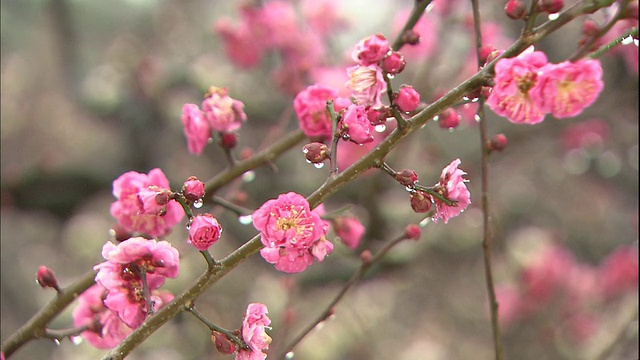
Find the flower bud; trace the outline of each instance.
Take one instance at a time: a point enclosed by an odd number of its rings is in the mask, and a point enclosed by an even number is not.
[[[413,210],[418,213],[424,213],[429,211],[431,207],[432,203],[431,196],[426,193],[422,191],[414,191],[410,193],[410,203]]]
[[[214,330],[212,332],[211,339],[215,344],[218,351],[224,354],[232,354],[236,352],[237,348],[237,344],[226,335]]]
[[[230,133],[224,132],[220,134],[220,145],[223,149],[228,150],[232,149],[233,148],[237,145],[237,137],[234,133]]]
[[[210,214],[203,214],[201,215],[196,215],[193,219],[189,227],[189,236],[187,242],[195,247],[200,251],[205,251],[219,239],[222,229],[217,220]]]
[[[418,225],[414,224],[410,224],[406,226],[404,230],[404,234],[407,239],[413,240],[417,240],[420,238],[421,234],[421,229]]]
[[[370,264],[373,258],[373,256],[371,252],[367,249],[361,252],[363,253],[360,254],[360,258],[363,265],[365,265]]]
[[[394,98],[394,102],[400,111],[405,112],[411,112],[415,110],[418,106],[420,102],[420,96],[418,92],[414,90],[412,86],[406,85],[401,85],[399,92],[395,94]]]
[[[321,163],[325,160],[329,158],[330,152],[328,148],[325,144],[318,142],[311,142],[313,143],[306,144],[303,148],[303,152],[307,161],[314,164]]]
[[[404,57],[401,53],[397,51],[393,51],[386,56],[382,61],[381,68],[386,72],[392,75],[396,75],[403,71],[406,65],[406,61]]]
[[[205,184],[196,177],[191,175],[183,185],[182,190],[183,195],[189,202],[194,202],[203,198],[205,194]]]
[[[496,134],[489,140],[487,145],[487,149],[489,153],[496,151],[500,152],[506,148],[507,144],[507,139],[505,135],[503,134]]]
[[[564,6],[564,0],[539,0],[538,4],[540,9],[541,10],[550,14],[554,14],[560,12]]]
[[[438,124],[441,128],[446,129],[453,129],[458,127],[460,123],[460,116],[457,111],[451,108],[448,108],[438,115]]]
[[[480,62],[484,64],[486,64],[489,57],[493,52],[497,50],[494,46],[490,45],[484,45],[480,48],[479,52]]]
[[[372,108],[374,107],[368,106],[366,110],[367,117],[370,123],[374,126],[386,123],[388,117],[389,108],[385,106],[377,109]]]
[[[527,16],[527,12],[525,4],[522,0],[508,0],[505,6],[505,11],[508,17],[515,20],[523,19]]]
[[[395,178],[399,183],[405,186],[407,186],[414,185],[417,180],[418,180],[418,176],[416,172],[410,169],[405,169],[401,171],[397,173],[396,172]]]
[[[401,38],[402,42],[411,45],[415,45],[419,43],[420,41],[420,37],[419,33],[412,29],[408,29],[402,33]]]
[[[47,267],[43,265],[44,266],[40,266],[37,272],[37,281],[42,288],[50,287],[56,289],[59,293],[60,289],[58,286],[57,278],[52,270]]]

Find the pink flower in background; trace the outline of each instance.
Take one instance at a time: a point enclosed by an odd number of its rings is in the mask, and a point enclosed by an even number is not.
[[[513,123],[535,124],[543,121],[547,109],[543,108],[539,97],[541,85],[538,78],[541,70],[547,63],[547,59],[544,53],[539,51],[524,53],[517,57],[499,60],[495,67],[495,85],[487,100],[487,105],[497,114],[505,117]],[[547,94],[553,97],[554,94]]]
[[[252,216],[254,227],[261,232],[261,241],[265,247],[261,250],[261,254],[266,261],[275,265],[276,269],[289,273],[300,272],[313,263],[314,256],[311,252],[316,244],[325,233],[323,221],[317,213],[310,210],[309,205],[304,197],[292,192],[280,195],[277,199],[267,200]],[[329,249],[326,253],[331,253]],[[322,261],[316,256],[317,260]]]
[[[182,111],[182,121],[187,142],[189,152],[193,154],[200,155],[211,137],[211,131],[208,123],[204,117],[203,113],[197,105],[193,104],[184,104]]]
[[[228,96],[228,90],[225,88],[210,87],[209,91],[202,103],[202,108],[212,130],[220,132],[231,132],[239,129],[242,123],[246,121],[247,117],[243,110],[244,106],[243,103]]]
[[[344,216],[342,217],[337,217],[333,220],[334,230],[336,234],[340,239],[348,248],[352,249],[356,249],[360,243],[363,237],[365,232],[365,228],[358,218],[354,216]]]
[[[179,252],[166,241],[149,240],[144,238],[136,237],[124,241],[116,245],[108,241],[103,247],[102,254],[106,261],[93,267],[97,272],[96,281],[108,290],[104,303],[110,309],[118,312],[119,317],[130,327],[135,328],[140,325],[146,316],[146,301],[143,296],[142,273],[146,276],[147,287],[150,292],[157,289],[164,284],[165,279],[177,277],[179,269]],[[151,296],[156,306],[161,306],[165,297]]]
[[[95,347],[101,349],[107,349],[112,348],[119,344],[124,338],[130,334],[133,330],[124,323],[118,316],[117,312],[109,309],[102,303],[107,290],[99,284],[95,284],[78,296],[78,303],[72,313],[74,326],[79,327],[88,325],[89,329],[81,333],[82,337]]]
[[[298,117],[301,128],[306,135],[311,138],[325,138],[330,139],[332,135],[332,125],[329,113],[326,109],[326,104],[327,100],[336,98],[338,94],[337,90],[331,87],[319,84],[309,86],[304,90],[297,94],[293,102],[294,109]]]
[[[387,88],[382,69],[376,65],[365,66],[358,65],[347,68],[346,72],[349,77],[349,81],[344,85],[351,90],[351,94],[358,105],[367,106],[371,106],[374,108],[379,108],[385,105],[381,102],[381,96],[386,92]]]
[[[563,131],[561,138],[562,143],[566,150],[579,149],[585,149],[590,150],[596,148],[602,148],[609,138],[611,129],[609,124],[605,121],[600,119],[590,119],[590,120],[569,124]]]
[[[537,258],[524,269],[521,275],[521,283],[523,295],[523,305],[528,311],[535,310],[546,304],[561,291],[565,288],[570,274],[577,264],[574,258],[570,252],[564,248],[559,246],[549,246],[540,253]]]
[[[438,190],[442,196],[457,203],[455,206],[450,206],[434,197],[433,199],[436,206],[436,212],[432,218],[435,223],[440,217],[446,224],[450,218],[457,216],[470,204],[470,193],[465,184],[466,180],[462,177],[467,173],[457,167],[461,163],[460,159],[456,159],[442,170],[440,181],[437,185],[439,188]]]
[[[159,237],[164,236],[169,233],[172,229],[184,216],[184,212],[180,204],[172,200],[166,204],[166,210],[163,215],[159,215],[145,212],[143,205],[140,201],[139,196],[140,192],[148,188],[153,185],[163,189],[170,189],[169,182],[164,174],[159,168],[150,170],[149,175],[132,171],[126,173],[117,178],[113,183],[113,195],[118,199],[111,204],[111,213],[117,220],[120,226],[129,232],[135,232]]]
[[[233,26],[230,19],[224,18],[220,18],[214,26],[214,30],[221,36],[223,42],[226,55],[236,65],[247,69],[255,67],[260,63],[264,55],[265,49],[265,44],[253,34],[249,26],[245,23],[240,24],[237,28]]]
[[[557,118],[563,118],[575,116],[582,112],[584,108],[590,106],[597,98],[604,87],[602,79],[602,69],[598,60],[581,60],[576,62],[572,62],[566,61],[559,64],[547,64],[542,70],[538,80],[541,85],[532,90],[540,93],[534,96],[541,99],[541,107],[549,112]]]
[[[267,349],[272,340],[270,336],[266,333],[265,329],[269,328],[271,321],[267,315],[268,311],[266,305],[259,303],[252,303],[248,305],[242,324],[241,333],[243,341],[249,346],[249,350],[240,349],[236,355],[236,360],[262,360],[267,356],[262,351]]]
[[[339,2],[335,0],[305,0],[301,2],[303,15],[305,19],[305,23],[311,28],[313,32],[325,36],[337,30],[345,29],[348,25],[347,20],[338,13],[337,10]]]
[[[406,85],[401,85],[398,92],[396,98],[395,96],[394,102],[400,111],[406,113],[414,111],[418,106],[420,102],[420,95],[412,86]]]
[[[372,134],[374,129],[369,120],[364,106],[352,104],[347,109],[345,113],[343,114],[338,126],[340,132],[344,138],[358,144],[362,144],[372,142],[374,138]]]
[[[638,252],[638,247],[633,245],[623,245],[616,249],[603,260],[598,269],[599,284],[604,297],[610,299],[620,294],[633,290],[637,291],[638,287],[638,273],[639,269]]]
[[[191,222],[189,229],[189,236],[187,242],[195,247],[200,251],[205,251],[219,239],[222,229],[217,220],[210,214],[204,214],[202,215],[196,215]]]
[[[516,287],[508,285],[502,285],[495,288],[496,296],[499,306],[498,313],[500,324],[505,327],[508,327],[518,320],[521,315],[521,296],[520,292]]]
[[[390,45],[386,38],[381,34],[375,34],[359,41],[356,45],[352,53],[352,59],[362,66],[366,66],[379,63],[387,54],[390,50]]]
[[[241,6],[241,12],[242,22],[251,29],[253,36],[268,48],[279,47],[285,46],[292,43],[292,37],[299,33],[296,16],[296,11],[290,2],[276,0],[267,2],[258,6],[247,4]]]

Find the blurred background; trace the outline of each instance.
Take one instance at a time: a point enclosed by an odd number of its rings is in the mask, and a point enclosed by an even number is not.
[[[63,288],[103,260],[100,252],[115,221],[109,213],[112,181],[125,172],[162,168],[176,191],[191,174],[205,181],[227,168],[224,153],[214,142],[199,157],[188,153],[180,119],[183,103],[199,103],[209,86],[228,87],[230,96],[244,102],[248,120],[238,134],[237,156],[259,150],[299,126],[291,105],[294,94],[310,83],[344,84],[344,67],[354,65],[349,55],[356,41],[378,32],[394,40],[413,2],[406,1],[294,1],[295,46],[266,51],[253,64],[241,64],[229,54],[224,34],[238,34],[242,25],[240,2],[125,0],[102,2],[75,0],[6,0],[1,3],[2,68],[1,123],[1,337],[3,341],[55,295],[35,284],[35,273],[41,264],[54,270]],[[638,359],[638,60],[637,43],[621,47],[602,57],[605,88],[596,103],[575,118],[558,120],[550,116],[536,126],[515,125],[487,110],[489,135],[504,133],[509,141],[505,151],[490,155],[490,192],[495,280],[501,304],[502,338],[506,359]],[[334,316],[311,333],[296,350],[294,359],[490,359],[494,358],[483,265],[480,189],[480,138],[471,103],[458,108],[461,124],[451,131],[431,122],[396,148],[386,161],[396,170],[412,168],[425,186],[437,183],[441,169],[457,157],[468,174],[472,203],[463,214],[447,223],[427,224],[419,241],[402,243],[337,305]],[[247,302],[265,302],[273,322],[271,352],[274,356],[309,321],[321,312],[358,266],[361,250],[375,251],[411,223],[421,222],[425,216],[412,212],[407,191],[383,172],[371,171],[324,203],[328,212],[348,206],[368,229],[359,247],[352,251],[337,241],[333,255],[297,275],[279,273],[256,254],[208,290],[197,302],[200,312],[219,325],[230,329],[239,328]],[[466,1],[436,1],[418,27],[423,43],[406,51],[407,67],[393,82],[396,88],[405,82],[417,89],[427,104],[473,73],[470,9]],[[306,164],[299,144],[271,165],[223,188],[217,195],[252,209],[283,192],[294,191],[306,196],[322,184],[329,171]],[[184,313],[159,330],[130,355],[129,359],[232,359],[217,352],[204,325]],[[26,344],[11,359],[95,359],[106,353],[85,342],[78,345],[40,340]],[[520,23],[505,17],[503,1],[483,3],[484,41],[503,49],[520,33]],[[201,256],[186,243],[186,230],[178,226],[167,238],[181,253],[180,277],[167,281],[165,288],[177,294],[206,268]],[[251,225],[243,225],[234,214],[207,203],[201,211],[212,211],[225,229],[222,240],[210,250],[216,259],[224,256],[257,233]],[[553,63],[563,61],[576,50],[583,21],[576,21],[539,45]],[[341,168],[367,148],[350,147],[341,144]],[[51,324],[52,328],[70,327],[73,305]],[[602,24],[606,14],[593,14],[592,19]]]

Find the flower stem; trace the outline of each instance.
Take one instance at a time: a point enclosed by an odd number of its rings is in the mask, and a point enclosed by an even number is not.
[[[192,305],[186,305],[185,309],[192,314],[212,331],[216,331],[223,334],[236,343],[239,347],[247,349],[249,347],[239,338],[230,331],[219,326],[213,323],[206,318]]]

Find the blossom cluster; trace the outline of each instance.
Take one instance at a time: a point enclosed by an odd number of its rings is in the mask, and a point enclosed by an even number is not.
[[[200,155],[215,131],[224,134],[231,133],[239,129],[247,117],[244,111],[244,104],[240,101],[229,97],[227,88],[220,88],[211,86],[202,103],[202,110],[195,104],[188,103],[183,105],[182,114],[182,121],[189,151],[193,154]]]
[[[602,69],[599,60],[581,60],[573,62],[567,61],[557,64],[549,63],[545,54],[540,51],[525,52],[514,58],[499,59],[495,67],[495,83],[487,100],[487,105],[497,114],[505,117],[513,123],[536,124],[542,122],[546,114],[551,114],[557,118],[564,118],[576,116],[595,101],[604,87],[602,79]]]
[[[496,288],[498,300],[500,321],[508,328],[518,322],[528,321],[539,315],[553,317],[566,331],[564,335],[574,342],[583,343],[593,338],[600,327],[600,315],[595,310],[623,295],[638,290],[638,249],[636,245],[622,245],[609,254],[599,265],[595,266],[578,261],[569,250],[559,245],[548,244],[543,246],[521,270],[516,284],[505,283]],[[550,309],[554,309],[555,314],[545,314]]]

